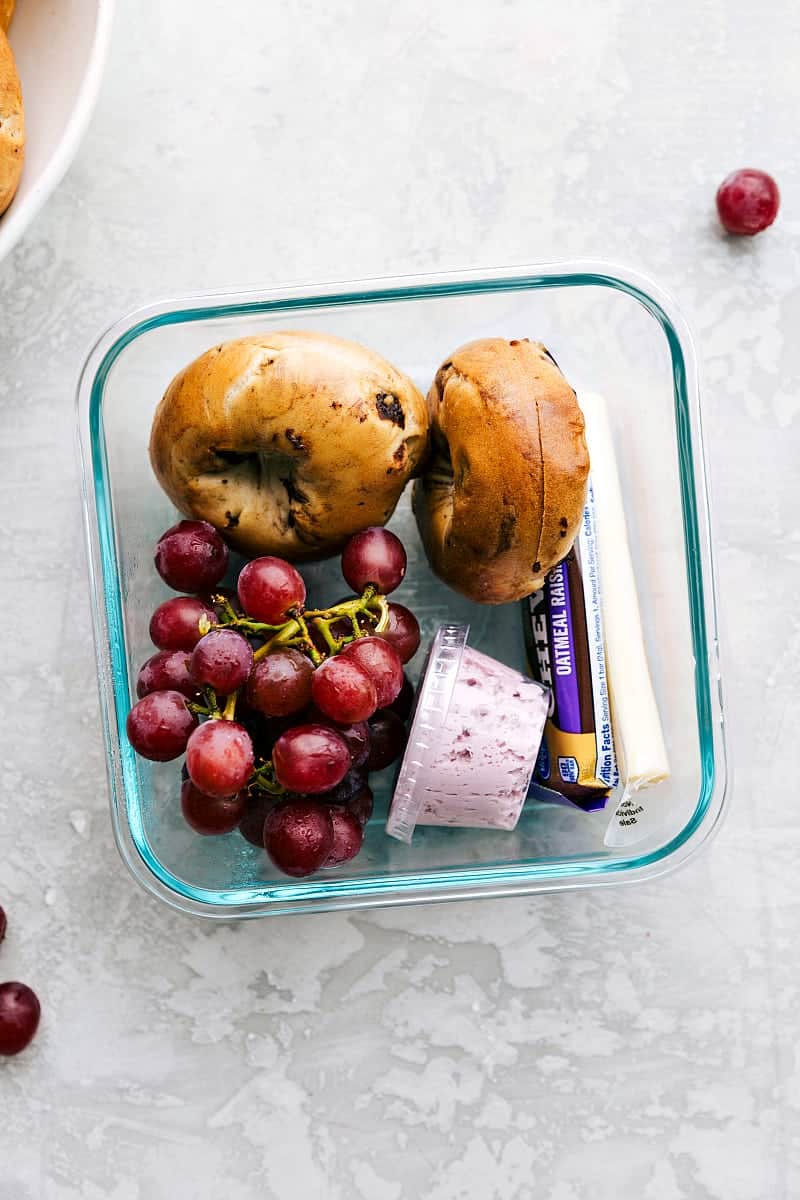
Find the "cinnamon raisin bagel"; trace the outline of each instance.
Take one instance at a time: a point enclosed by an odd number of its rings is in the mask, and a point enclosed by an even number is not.
[[[13,54],[4,32],[0,28],[0,215],[8,208],[16,192],[23,166],[25,142],[25,128],[21,86]]]
[[[545,347],[525,339],[485,338],[464,345],[440,367],[427,397],[433,453],[426,474],[415,482],[413,500],[418,525],[432,569],[448,584],[474,601],[495,604],[518,600],[542,587],[546,573],[567,554],[580,527],[590,460],[584,438],[584,421],[574,393]]]
[[[177,507],[186,515],[213,523],[233,547],[250,556],[273,554],[295,561],[328,556],[341,548],[351,533],[388,520],[409,478],[420,466],[427,447],[428,420],[425,400],[413,383],[379,355],[355,343],[320,333],[289,331],[247,337],[215,346],[181,371],[169,386],[154,416],[149,453],[157,479]]]

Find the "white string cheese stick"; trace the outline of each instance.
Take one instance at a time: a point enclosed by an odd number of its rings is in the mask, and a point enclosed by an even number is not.
[[[606,662],[614,740],[624,793],[604,839],[608,845],[631,844],[650,833],[657,815],[637,793],[670,777],[670,769],[645,649],[635,577],[630,552],[622,495],[606,404],[602,396],[588,392],[578,397],[585,419],[597,520],[597,537],[601,587],[601,600],[606,650]]]

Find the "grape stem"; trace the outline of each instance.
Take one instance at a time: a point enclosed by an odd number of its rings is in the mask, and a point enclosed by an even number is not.
[[[321,662],[322,658],[310,638],[306,624],[303,618],[298,616],[293,618],[282,627],[254,653],[254,661],[259,661],[272,652],[284,648],[296,648],[308,654],[316,666]]]
[[[284,795],[287,791],[277,780],[272,762],[268,761],[256,768],[251,777],[248,785],[276,796]]]
[[[318,666],[322,662],[322,657],[311,639],[305,617],[301,612],[297,611],[294,615],[294,619],[301,632],[301,637],[296,639],[296,643],[309,654],[315,666]]]
[[[328,650],[330,654],[335,654],[342,644],[333,634],[331,629],[332,621],[320,616],[313,618],[314,627],[318,630],[326,644]],[[356,617],[351,618],[356,630],[358,630],[358,625]]]
[[[220,708],[219,702],[214,689],[208,687],[203,689],[203,703],[191,702],[187,702],[188,709],[197,715],[201,715],[206,716],[212,719],[219,719],[223,717],[223,712]]]
[[[346,645],[361,637],[369,635],[370,630],[362,630],[359,624],[360,617],[373,625],[375,633],[382,633],[387,626],[389,617],[387,599],[369,584],[361,595],[324,609],[293,610],[286,622],[278,625],[261,622],[237,614],[227,598],[220,595],[213,598],[220,611],[219,626],[237,629],[244,633],[265,638],[264,643],[255,651],[254,660],[259,661],[274,651],[283,648],[296,648],[307,654],[317,667],[325,658],[336,654]],[[326,646],[326,654],[321,653],[310,636],[309,625],[319,632]],[[339,622],[348,622],[352,632],[346,635],[336,636],[332,628]]]
[[[328,657],[335,655],[346,645],[373,632],[380,634],[386,629],[389,619],[388,601],[369,584],[361,595],[325,609],[292,610],[283,624],[264,623],[237,614],[227,597],[220,594],[212,597],[220,616],[215,627],[205,616],[200,618],[199,628],[203,637],[214,628],[232,628],[252,636],[264,638],[263,644],[254,652],[254,661],[259,661],[272,652],[284,648],[296,648],[308,655],[316,668]],[[232,692],[221,702],[212,688],[204,688],[202,702],[187,702],[190,711],[213,720],[234,721],[239,691]],[[267,760],[255,769],[247,785],[275,796],[286,795],[286,790],[277,780],[272,762]],[[326,653],[321,653],[311,636],[310,624],[325,643]],[[351,633],[337,636],[333,631],[337,623],[348,623]],[[374,628],[362,629],[359,623],[360,617]]]

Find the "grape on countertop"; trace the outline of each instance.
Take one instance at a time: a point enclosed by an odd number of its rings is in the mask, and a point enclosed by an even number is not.
[[[780,202],[780,194],[775,180],[764,171],[753,169],[740,169],[727,176],[718,189],[716,197],[717,208],[721,223],[729,234],[752,236],[768,228],[776,220]]]
[[[20,1053],[30,1044],[38,1028],[41,1012],[39,1000],[31,988],[20,982],[11,981],[0,984],[0,1056],[14,1056]]]

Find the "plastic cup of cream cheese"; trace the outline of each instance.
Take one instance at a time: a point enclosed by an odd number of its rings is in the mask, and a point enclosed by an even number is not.
[[[521,814],[537,758],[551,697],[548,688],[467,645],[468,625],[442,625],[433,641],[418,690],[412,724],[386,824],[386,834],[410,844],[415,826],[428,825],[513,830]]]

